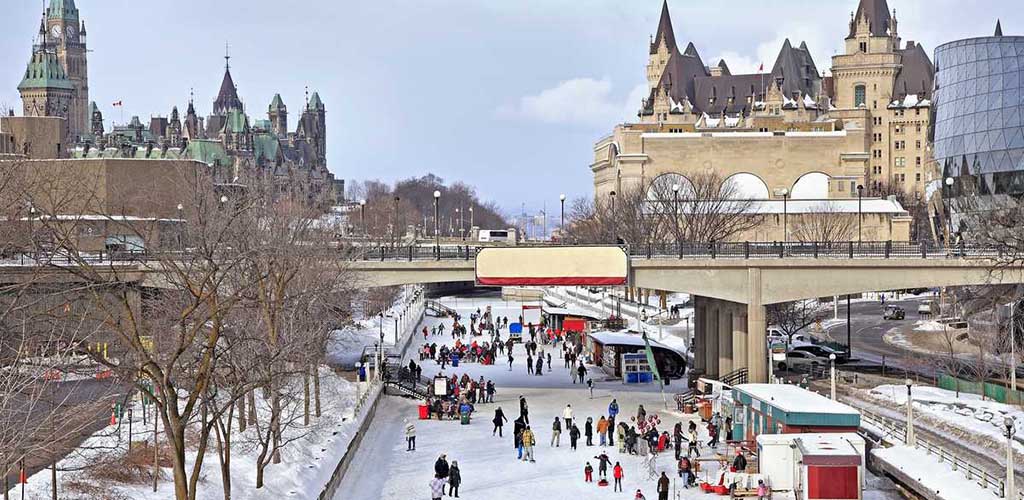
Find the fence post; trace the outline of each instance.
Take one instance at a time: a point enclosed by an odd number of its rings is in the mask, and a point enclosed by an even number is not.
[[[653,248],[652,247],[653,244],[650,242],[648,242],[647,249],[647,259],[651,259],[652,257]]]
[[[890,258],[890,253],[891,251],[892,241],[890,240],[885,242],[885,257],[886,259]]]
[[[678,246],[679,258],[682,259],[684,255],[683,247],[683,243],[682,240],[678,240],[680,241],[677,241]]]
[[[814,258],[818,258],[819,256],[819,242],[815,241],[813,244],[813,254]]]
[[[926,242],[922,241],[921,240],[920,245],[921,255],[923,259],[927,259],[927,246]]]
[[[716,258],[716,251],[717,249],[716,244],[713,240],[710,245],[711,260]]]
[[[385,259],[385,254],[384,247],[382,246],[379,248],[380,252],[380,260],[383,262]]]
[[[784,242],[780,242],[779,245],[779,258],[783,258],[785,255],[785,249],[786,243]]]
[[[745,259],[750,259],[750,242],[745,240],[744,245],[744,251]]]
[[[413,246],[414,245],[410,244],[408,252],[408,260],[411,262],[413,259]]]
[[[851,259],[853,259],[854,255],[854,245],[853,241],[850,241],[848,245],[848,251],[850,260]]]

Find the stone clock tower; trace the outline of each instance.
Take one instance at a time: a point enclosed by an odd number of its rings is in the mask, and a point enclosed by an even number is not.
[[[55,55],[72,87],[72,93],[67,116],[70,141],[76,142],[89,133],[89,103],[86,34],[85,25],[79,18],[79,12],[73,0],[50,0],[49,6],[44,14],[43,26],[46,32],[41,35],[40,43],[48,53]]]

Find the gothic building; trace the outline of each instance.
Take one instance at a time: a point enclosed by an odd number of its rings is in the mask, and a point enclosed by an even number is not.
[[[33,47],[32,54],[23,79],[18,88],[22,96],[24,116],[42,116],[61,117],[67,120],[65,132],[68,144],[72,144],[88,132],[88,105],[89,101],[87,67],[86,29],[73,0],[51,0],[43,14],[37,40]]]
[[[711,170],[726,178],[736,175],[755,176],[763,187],[761,197],[780,200],[792,196],[806,174],[822,174],[828,178],[827,198],[851,198],[899,192],[925,194],[925,185],[939,176],[928,153],[927,136],[934,68],[924,48],[910,40],[904,44],[898,34],[896,16],[884,0],[860,0],[846,27],[845,52],[832,58],[831,75],[820,72],[805,42],[795,45],[786,39],[771,66],[762,65],[756,73],[734,74],[724,60],[709,64],[703,60],[694,43],[680,44],[665,0],[656,33],[650,40],[646,70],[648,94],[641,103],[636,122],[618,124],[609,136],[596,143],[592,169],[596,194],[605,195],[631,185],[648,187],[662,176],[674,176],[666,181],[676,185],[684,174]]]
[[[343,196],[344,184],[329,172],[326,159],[326,108],[317,92],[311,95],[299,114],[295,131],[289,131],[288,110],[279,95],[274,96],[265,119],[250,119],[227,64],[210,116],[200,117],[192,98],[188,100],[183,116],[175,106],[168,116],[152,116],[147,124],[135,116],[128,123],[106,128],[101,109],[89,99],[86,30],[74,0],[48,0],[29,62],[18,88],[22,97],[24,118],[45,117],[59,118],[61,130],[53,122],[57,157],[86,158],[189,159],[202,161],[210,166],[219,183],[244,185],[248,180],[259,177],[292,182],[314,199],[335,202]],[[27,138],[15,150],[33,150]]]

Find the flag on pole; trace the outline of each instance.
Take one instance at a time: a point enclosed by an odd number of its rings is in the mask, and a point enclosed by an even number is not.
[[[759,74],[761,72],[763,72],[764,68],[763,62],[762,62],[759,67],[758,70]]]
[[[657,367],[655,360],[653,351],[651,347],[647,333],[643,331],[643,338],[645,346],[645,354],[653,376],[655,379],[661,381],[661,378],[659,373]]]

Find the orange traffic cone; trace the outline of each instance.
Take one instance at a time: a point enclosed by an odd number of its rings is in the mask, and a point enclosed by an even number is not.
[[[109,425],[113,425],[112,426],[117,424],[116,411],[112,409]]]

